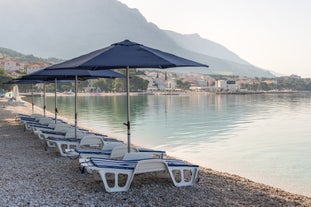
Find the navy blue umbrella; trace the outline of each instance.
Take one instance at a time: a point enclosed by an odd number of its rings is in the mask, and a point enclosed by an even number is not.
[[[119,73],[109,70],[100,70],[96,71],[88,70],[80,70],[64,69],[60,70],[50,70],[44,69],[25,75],[20,78],[20,80],[34,80],[49,81],[54,80],[55,82],[55,124],[57,120],[57,112],[58,114],[56,98],[57,94],[57,80],[70,81],[70,80],[75,81],[75,137],[77,137],[77,83],[78,79],[81,80],[100,78],[124,78],[125,76]]]
[[[139,44],[128,40],[123,41],[118,43],[113,44],[110,46],[78,57],[49,67],[47,69],[73,68],[90,69],[94,70],[99,69],[141,68],[161,68],[184,67],[208,67],[207,65],[201,64],[194,61],[190,60],[168,53]]]
[[[55,79],[56,78],[59,80],[75,80],[76,75],[79,80],[93,79],[96,78],[125,78],[125,76],[119,73],[109,70],[102,71],[98,70],[99,71],[91,70],[82,70],[62,69],[58,69],[50,70],[46,68],[47,69],[42,69],[37,71],[21,77],[20,79],[25,80],[33,80],[50,81]]]
[[[97,70],[114,69],[126,69],[127,87],[127,122],[126,124],[128,133],[128,152],[130,152],[130,113],[129,84],[129,69],[144,68],[159,68],[161,69],[177,67],[208,67],[207,65],[201,64],[194,61],[190,60],[168,53],[139,44],[128,40],[123,41],[118,43],[113,44],[110,46],[78,57],[64,62],[59,64],[54,65],[47,68],[47,70],[60,69],[64,68]]]

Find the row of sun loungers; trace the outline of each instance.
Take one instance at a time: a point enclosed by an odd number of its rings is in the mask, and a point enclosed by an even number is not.
[[[51,147],[57,149],[62,157],[78,157],[81,172],[95,173],[99,174],[103,182],[106,192],[113,192],[128,191],[135,175],[152,172],[165,172],[170,178],[175,186],[179,187],[193,185],[197,179],[199,167],[198,165],[191,165],[180,160],[172,159],[165,159],[165,151],[131,147],[131,152],[128,153],[127,145],[121,141],[109,137],[105,135],[98,134],[82,129],[76,129],[72,126],[60,120],[55,121],[55,119],[36,114],[29,116],[20,114],[16,118],[23,123],[25,130],[33,132],[44,144],[45,148]]]

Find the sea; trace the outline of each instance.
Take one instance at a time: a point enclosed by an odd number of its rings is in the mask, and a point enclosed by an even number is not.
[[[131,96],[131,143],[149,148],[165,150],[170,155],[215,170],[245,177],[254,181],[270,185],[294,193],[311,196],[311,93],[242,94],[202,94],[191,93],[183,95],[137,95]],[[78,124],[91,128],[102,133],[122,140],[126,142],[127,138],[126,125],[126,97],[122,95],[104,96],[91,95],[78,97]],[[59,115],[74,120],[74,96],[59,96],[57,100]],[[47,107],[48,111],[54,111],[54,97],[47,97]],[[35,104],[42,107],[43,97],[35,97]]]

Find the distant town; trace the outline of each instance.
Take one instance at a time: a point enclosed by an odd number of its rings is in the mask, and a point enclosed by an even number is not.
[[[305,91],[311,91],[311,82],[310,78],[302,78],[296,75],[286,76],[271,78],[265,78],[261,77],[255,78],[244,77],[225,75],[210,75],[195,73],[181,73],[171,72],[168,70],[156,70],[152,69],[148,70],[133,70],[131,76],[137,78],[132,78],[131,83],[131,91],[144,92],[172,92],[176,93],[181,92],[204,92],[227,93],[282,92]],[[53,63],[43,62],[35,62],[18,60],[1,53],[0,54],[0,69],[3,69],[8,76],[14,78],[40,70],[51,65]],[[95,80],[91,80],[86,83],[81,85],[80,90],[86,92],[123,92],[125,87],[121,80],[113,82]],[[64,87],[59,89],[66,92],[73,90],[72,84],[64,84]],[[118,72],[122,72],[122,70],[118,70]]]

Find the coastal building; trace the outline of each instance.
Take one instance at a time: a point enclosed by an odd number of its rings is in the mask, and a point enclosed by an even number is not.
[[[5,61],[4,62],[4,70],[8,72],[12,72],[18,70],[17,63],[16,61],[12,60],[7,60]]]
[[[147,91],[157,91],[158,89],[158,87],[157,87],[153,77],[150,77],[143,75],[138,76],[141,77],[143,79],[148,81]]]
[[[172,90],[176,89],[176,85],[177,85],[175,80],[168,80],[166,81],[165,82],[165,89],[168,90]]]
[[[221,89],[226,90],[227,88],[227,81],[225,80],[217,80],[215,83],[215,87]]]
[[[205,86],[191,85],[189,89],[190,91],[199,92],[207,91],[209,89]]]
[[[198,86],[205,87],[207,87],[208,83],[207,80],[203,79],[199,79],[201,80],[197,80],[197,82]]]
[[[17,65],[18,71],[22,73],[26,73],[26,69],[27,63],[25,62],[18,62]]]
[[[166,87],[165,86],[165,81],[160,79],[154,79],[154,82],[156,86],[157,86],[159,90],[164,91]]]
[[[49,63],[41,62],[37,62],[35,63],[27,63],[29,64],[25,67],[27,68],[25,69],[27,74],[34,72],[47,67],[51,65]]]
[[[7,72],[11,74],[13,72],[27,73],[28,74],[44,68],[49,66],[52,64],[45,62],[33,62],[23,61],[9,57],[6,56],[0,53],[0,68],[2,68]]]
[[[240,87],[236,82],[235,80],[217,80],[215,83],[215,88],[220,91],[224,91],[233,92],[239,91]]]

